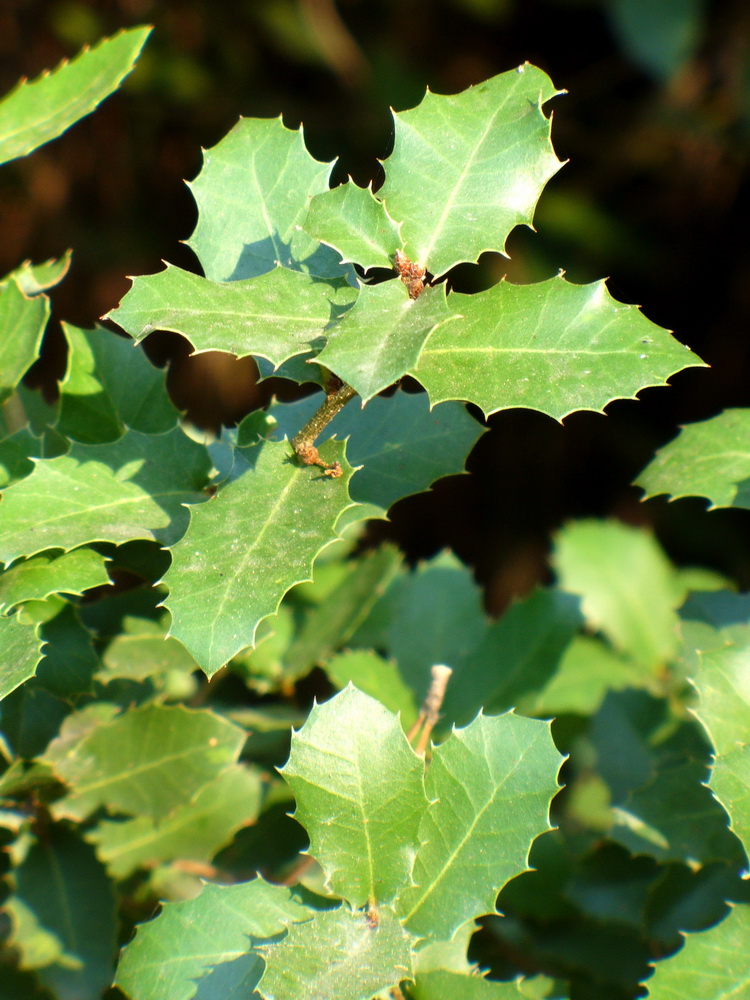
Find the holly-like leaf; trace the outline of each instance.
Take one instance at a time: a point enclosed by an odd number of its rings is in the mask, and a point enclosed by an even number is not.
[[[98,1000],[111,982],[116,941],[116,905],[113,888],[91,847],[80,840],[77,833],[60,824],[46,829],[44,837],[33,844],[15,873],[16,896],[34,916],[39,926],[59,940],[64,951],[55,962],[37,970],[41,981],[55,996],[65,1000]]]
[[[189,710],[181,706],[149,705],[127,711],[85,733],[76,744],[51,745],[46,758],[70,788],[68,795],[54,805],[55,814],[81,820],[102,805],[116,811],[162,819],[178,807],[191,802],[200,790],[237,759],[245,737],[241,729],[208,710]]]
[[[532,840],[549,826],[549,802],[557,790],[556,774],[561,762],[547,724],[509,714],[492,717],[481,715],[467,727],[454,730],[447,741],[435,749],[424,783],[430,804],[420,827],[420,844],[414,864],[413,884],[402,891],[394,905],[405,926],[413,934],[447,940],[468,920],[494,911],[495,897],[507,880],[525,869]]]
[[[264,950],[266,968],[258,988],[263,1000],[308,1000],[312,997],[324,997],[328,1000],[371,1000],[373,995],[397,986],[399,982],[411,976],[410,937],[403,929],[392,909],[384,906],[379,908],[375,920],[361,912],[352,912],[346,907],[315,913],[311,921],[292,925],[287,936],[280,942]]]
[[[202,979],[210,974],[212,969],[247,955],[255,939],[267,939],[283,932],[291,922],[309,918],[313,912],[295,897],[289,888],[270,884],[258,878],[250,882],[228,886],[206,884],[197,898],[175,903],[165,903],[159,915],[137,929],[135,937],[124,949],[115,982],[132,1000],[188,1000],[197,995]],[[255,963],[255,979],[247,982],[248,998],[262,973],[263,961],[257,955]]]
[[[42,338],[50,313],[49,299],[42,295],[29,297],[24,293],[17,280],[11,280],[0,289],[0,328],[2,332],[2,341],[0,345],[0,403],[4,402],[19,383],[30,366],[37,359]]]
[[[203,787],[192,802],[179,806],[168,816],[157,822],[146,815],[118,822],[103,819],[86,837],[96,846],[98,856],[113,877],[120,879],[125,878],[140,866],[149,866],[179,858],[208,862],[239,828],[255,821],[260,810],[262,783],[258,772],[239,765],[233,765]]]
[[[131,70],[150,32],[151,27],[136,27],[103,40],[91,49],[85,49],[71,62],[63,62],[55,71],[44,73],[31,82],[23,81],[0,101],[0,164],[25,155],[61,134],[74,123],[92,111],[117,88],[122,80]]]
[[[501,982],[491,981],[476,973],[462,973],[444,970],[416,974],[414,986],[410,989],[409,994],[415,1000],[519,1000],[523,996],[515,982]]]
[[[444,285],[428,289],[416,299],[412,299],[400,281],[393,280],[373,286],[363,286],[355,304],[330,333],[328,342],[315,359],[355,389],[365,402],[415,368],[427,339],[437,330],[456,317],[449,308]]]
[[[402,224],[403,249],[407,257],[439,276],[459,262],[476,261],[483,250],[503,251],[508,234],[518,224],[531,225],[535,205],[547,181],[561,166],[550,144],[550,123],[541,110],[542,104],[559,93],[544,72],[527,63],[450,97],[427,92],[419,107],[394,115],[395,137],[393,153],[384,162],[386,181],[378,193],[392,218]]]
[[[103,443],[116,440],[129,428],[148,434],[166,433],[177,424],[178,413],[170,400],[165,387],[165,373],[153,367],[141,349],[135,348],[133,342],[100,327],[88,331],[63,322],[62,326],[68,345],[68,364],[66,374],[60,386],[60,414],[56,429],[65,436],[83,443]]]
[[[0,617],[0,649],[2,649],[2,660],[0,660],[0,701],[33,675],[42,657],[42,644],[35,626],[22,623],[17,616],[4,616]]]
[[[602,281],[586,285],[573,285],[560,276],[536,284],[516,285],[502,281],[487,290],[473,295],[451,294],[448,307],[462,318],[436,330],[423,350],[418,365],[411,371],[429,393],[432,404],[453,398],[475,402],[486,414],[518,406],[539,410],[559,420],[575,410],[589,409],[599,411],[616,398],[633,398],[642,388],[664,384],[669,376],[684,368],[703,364],[690,350],[643,316],[637,307],[614,301]]]
[[[750,996],[750,951],[747,946],[750,936],[750,905],[738,905],[733,907],[729,916],[716,926],[704,932],[688,935],[683,948],[676,955],[656,964],[653,978],[646,982],[649,1000],[683,1000],[688,997],[699,997],[703,1000],[748,1000]]]
[[[355,290],[343,282],[334,284],[312,279],[310,275],[279,266],[251,280],[219,283],[169,265],[164,271],[134,279],[132,288],[109,316],[138,341],[157,329],[175,331],[188,339],[196,352],[211,350],[223,351],[241,357],[257,354],[278,366],[291,357],[309,351],[314,340],[322,335],[331,320],[334,305],[343,306],[356,296]]]
[[[389,216],[382,202],[373,195],[371,188],[363,189],[350,181],[331,190],[319,194],[312,198],[309,211],[303,227],[306,232],[315,239],[331,246],[341,255],[343,261],[356,263],[365,269],[380,267],[393,268],[396,251],[401,247],[399,227]]]
[[[286,129],[280,119],[242,118],[222,141],[205,152],[202,170],[196,179],[189,185],[198,206],[199,218],[195,232],[188,243],[199,257],[205,276],[215,281],[231,281],[254,277],[274,269],[277,265],[323,277],[334,277],[344,273],[336,253],[301,231],[311,197],[328,189],[328,179],[332,164],[315,161],[305,148],[302,131]]]
[[[325,476],[317,467],[301,465],[285,441],[238,450],[233,477],[208,503],[191,509],[190,525],[184,537],[173,549],[173,563],[164,578],[171,591],[166,603],[173,616],[171,631],[211,675],[239,651],[253,644],[259,621],[276,612],[282,598],[293,585],[311,577],[312,565],[320,550],[336,538],[336,524],[342,512],[351,505],[347,487],[352,470],[344,457],[344,444],[329,442],[320,449],[324,462],[340,461],[343,474],[337,478]]]
[[[69,250],[61,258],[52,258],[41,264],[35,265],[28,260],[11,272],[0,281],[0,287],[4,287],[10,280],[15,280],[23,292],[28,296],[33,296],[57,285],[65,276],[69,269],[71,261],[71,251]]]
[[[619,523],[590,520],[571,523],[558,534],[553,562],[562,589],[582,596],[581,609],[589,624],[605,633],[614,646],[645,666],[657,671],[677,654],[678,641],[676,608],[682,603],[685,593],[679,578],[656,541],[649,532]]]
[[[290,759],[281,772],[295,794],[297,805],[295,818],[304,826],[310,838],[310,852],[323,867],[329,887],[357,908],[369,902],[390,902],[410,876],[419,825],[426,806],[423,784],[424,764],[408,744],[398,719],[372,698],[350,686],[329,701],[313,708],[304,726],[293,734]]]
[[[711,507],[734,507],[750,508],[750,409],[729,409],[710,419],[683,427],[677,437],[659,450],[653,460],[639,476],[635,483],[644,489],[646,498],[666,493],[673,499],[688,496],[708,497]]]
[[[325,671],[332,683],[339,688],[344,688],[351,683],[361,691],[376,699],[392,713],[401,713],[402,726],[409,727],[417,718],[417,707],[414,694],[405,684],[395,662],[384,658],[369,650],[349,650],[331,658],[325,665]]]
[[[407,393],[399,390],[390,398],[374,397],[363,409],[352,400],[325,429],[318,440],[323,441],[334,435],[341,439],[348,438],[347,455],[354,468],[360,467],[351,485],[351,499],[366,506],[368,517],[382,517],[395,502],[405,497],[425,490],[442,477],[463,472],[466,457],[485,430],[467,411],[462,404],[451,402],[431,408],[426,393]],[[267,435],[272,439],[293,436],[317,409],[324,398],[322,394],[315,394],[296,403],[273,405],[268,413],[277,424]],[[244,422],[239,427],[239,441],[243,441]]]
[[[133,538],[154,539],[168,545],[183,534],[189,519],[184,503],[196,503],[205,498],[201,491],[212,465],[205,449],[176,428],[165,435],[145,435],[131,430],[115,443],[100,445],[74,445],[68,454],[46,461],[38,461],[32,474],[6,490],[0,509],[0,560],[8,563],[21,556],[29,556],[50,548],[72,549],[96,541],[124,542]],[[29,510],[34,510],[33,522],[29,520]]]
[[[67,552],[52,550],[43,552],[32,558],[15,563],[0,575],[0,611],[30,600],[43,600],[55,593],[81,595],[85,590],[110,583],[106,568],[106,558],[90,548],[81,548]]]

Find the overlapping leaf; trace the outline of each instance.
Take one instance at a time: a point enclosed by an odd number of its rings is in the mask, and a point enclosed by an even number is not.
[[[526,868],[531,841],[548,826],[549,802],[557,790],[556,775],[560,760],[546,723],[508,714],[492,717],[481,715],[466,728],[455,730],[447,741],[435,749],[425,783],[430,805],[420,826],[420,844],[414,864],[413,885],[402,890],[395,907],[407,930],[417,935],[448,940],[465,921],[494,911],[495,899],[504,882]]]
[[[156,919],[140,926],[134,939],[125,948],[118,968],[116,983],[132,1000],[188,1000],[197,995],[202,979],[210,974],[213,968],[247,955],[254,939],[267,939],[283,932],[291,921],[309,919],[310,909],[299,901],[288,887],[272,885],[258,878],[250,882],[229,886],[207,884],[197,898],[177,903],[166,903]],[[262,972],[263,963],[259,955],[252,955],[253,975],[246,983],[249,997]]]
[[[712,507],[750,507],[750,409],[729,409],[710,419],[683,427],[677,437],[658,451],[656,457],[639,476],[635,483],[644,489],[647,497],[666,494],[673,499],[688,496],[708,497]]]
[[[205,152],[202,170],[190,187],[199,209],[199,221],[189,244],[200,259],[206,277],[215,281],[229,281],[255,277],[273,269],[277,264],[321,277],[335,277],[343,273],[337,254],[302,231],[311,197],[327,190],[331,164],[315,161],[305,148],[302,131],[286,129],[280,119],[242,118],[222,141]]]
[[[327,344],[315,359],[353,387],[365,402],[416,367],[423,348],[430,335],[447,324],[446,329],[454,325],[455,313],[451,313],[443,285],[427,290],[415,300],[411,298],[401,282],[393,280],[373,286],[363,286],[355,304],[331,332]]]
[[[69,271],[72,253],[69,249],[61,258],[52,258],[38,265],[34,265],[28,260],[16,268],[0,281],[0,287],[4,287],[9,282],[15,280],[26,295],[33,296],[58,284]]]
[[[423,786],[423,761],[412,751],[396,718],[371,697],[350,686],[325,704],[313,708],[304,726],[293,735],[291,756],[282,773],[295,794],[297,805],[295,816],[310,836],[310,851],[325,871],[329,887],[356,907],[372,902],[389,902],[409,879],[420,820],[426,805]]]
[[[33,558],[18,562],[0,574],[0,610],[13,607],[28,600],[43,600],[55,593],[80,595],[86,590],[109,583],[105,557],[89,548],[80,548],[65,553],[54,550],[41,553]]]
[[[319,468],[300,464],[287,443],[266,443],[238,452],[233,478],[208,504],[192,508],[190,525],[183,539],[173,549],[173,563],[164,579],[171,589],[166,604],[173,616],[172,632],[210,675],[242,649],[253,644],[259,621],[276,611],[285,593],[295,584],[311,577],[312,564],[319,551],[336,537],[335,526],[342,512],[351,505],[347,487],[352,470],[344,458],[344,444],[329,442],[320,450],[325,462],[341,461],[343,475],[338,478],[326,477]]]
[[[416,1000],[519,1000],[524,995],[520,992],[516,983],[490,981],[477,973],[472,974],[441,970],[417,974],[414,986],[410,991],[410,995]]]
[[[60,414],[56,429],[65,436],[83,443],[103,443],[120,438],[127,428],[150,434],[166,432],[176,425],[178,413],[170,400],[165,387],[165,374],[152,366],[141,349],[135,349],[132,341],[115,335],[101,327],[88,331],[63,322],[63,329],[68,345],[68,364],[66,374],[60,386]]]
[[[94,48],[84,50],[72,61],[62,63],[55,71],[44,73],[31,82],[23,81],[0,102],[0,163],[25,155],[61,134],[76,121],[88,114],[118,87],[123,78],[130,72],[150,32],[150,27],[136,27],[99,42]]]
[[[331,246],[341,255],[343,261],[358,263],[362,268],[380,267],[393,268],[396,251],[401,247],[399,227],[389,216],[382,202],[374,196],[370,188],[363,189],[351,181],[313,197],[303,228],[313,238]]]
[[[330,680],[339,688],[344,688],[350,683],[354,685],[361,691],[374,698],[393,713],[401,713],[402,726],[409,727],[417,718],[417,706],[414,692],[407,687],[402,678],[397,665],[393,660],[386,660],[371,650],[347,650],[328,660],[325,665],[325,670]]]
[[[410,940],[390,907],[379,907],[376,926],[361,912],[352,912],[345,907],[316,913],[311,921],[292,925],[287,936],[279,943],[264,951],[266,969],[259,985],[259,992],[265,1000],[308,1000],[312,997],[324,997],[328,1000],[369,1000],[373,995],[397,986],[401,980],[410,978],[411,970]]]
[[[145,435],[131,430],[115,443],[100,445],[74,445],[68,454],[46,461],[38,461],[32,474],[6,490],[0,509],[0,559],[7,563],[21,556],[29,556],[49,548],[71,549],[95,541],[123,542],[135,538],[152,538],[169,545],[183,534],[189,519],[184,503],[197,503],[206,496],[200,492],[206,481],[211,465],[206,449],[189,438],[178,428],[164,435]],[[34,510],[33,522],[29,518],[29,510]]]
[[[356,297],[356,291],[343,281],[334,284],[315,280],[308,274],[278,266],[250,280],[227,282],[213,281],[169,265],[163,272],[135,278],[131,289],[109,316],[138,341],[156,329],[175,331],[186,337],[197,351],[218,350],[239,356],[258,355],[278,365],[293,356],[310,351],[311,342],[322,335],[331,320],[333,305],[344,306]]]
[[[29,297],[25,294],[17,280],[12,280],[0,288],[0,329],[2,333],[0,344],[0,403],[4,402],[19,383],[30,366],[37,358],[42,338],[50,313],[49,299],[43,295]]]
[[[379,193],[391,217],[402,225],[401,234],[406,255],[438,276],[461,261],[475,261],[484,250],[502,251],[509,232],[520,223],[531,225],[534,208],[544,186],[560,166],[549,140],[550,124],[540,106],[558,93],[544,72],[526,64],[450,97],[427,93],[418,108],[394,114],[395,136],[394,151],[384,163],[387,178]]]
[[[517,406],[537,409],[559,419],[576,410],[589,409],[600,411],[615,398],[632,398],[644,387],[659,385],[678,370],[703,363],[666,332],[645,318],[636,307],[612,300],[603,282],[577,286],[557,277],[534,285],[514,285],[504,281],[483,292],[471,295],[451,294],[448,307],[463,318],[436,330],[427,343],[412,373],[429,392],[432,404],[449,399],[463,399],[476,403],[486,414]]]
[[[34,626],[20,622],[17,616],[0,616],[0,699],[5,697],[33,675],[42,657],[42,643]]]

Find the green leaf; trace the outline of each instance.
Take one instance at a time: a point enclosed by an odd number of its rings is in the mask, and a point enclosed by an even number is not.
[[[33,558],[17,562],[0,574],[0,611],[30,600],[43,600],[55,593],[80,595],[86,590],[110,583],[105,566],[107,559],[90,548],[79,548],[66,553],[53,550],[43,552]]]
[[[424,782],[430,805],[421,824],[412,885],[402,890],[395,907],[407,930],[419,936],[449,939],[465,921],[493,911],[497,894],[506,881],[526,868],[532,839],[549,827],[549,802],[557,790],[556,774],[561,762],[547,724],[509,714],[492,717],[481,715],[466,728],[454,730],[449,739],[435,750]]]
[[[0,730],[15,756],[29,760],[43,752],[50,741],[57,735],[62,721],[70,711],[70,706],[46,690],[35,678],[31,678],[0,702]]]
[[[0,101],[0,164],[24,155],[60,135],[74,123],[91,112],[110,94],[115,91],[123,79],[131,70],[150,32],[151,27],[136,27],[102,40],[93,49],[85,49],[71,62],[64,61],[55,71],[44,73],[31,82],[23,81]]]
[[[703,364],[690,350],[643,316],[636,306],[623,304],[612,299],[603,281],[575,286],[560,276],[531,285],[515,285],[502,281],[487,290],[473,295],[451,294],[448,306],[463,318],[433,333],[412,373],[428,391],[433,405],[447,399],[464,399],[477,404],[486,414],[518,406],[540,410],[559,420],[574,411],[585,409],[600,411],[616,398],[633,398],[642,388],[664,384],[670,375],[684,368]]]
[[[49,299],[43,295],[28,297],[15,279],[0,289],[0,329],[2,333],[2,343],[0,347],[0,403],[4,402],[12,393],[38,355],[43,335],[50,313]]]
[[[515,983],[489,981],[479,974],[468,974],[442,970],[417,974],[414,985],[408,993],[415,1000],[518,1000],[522,995]]]
[[[409,879],[420,819],[426,806],[423,785],[424,764],[408,744],[398,719],[372,698],[350,686],[329,701],[312,709],[304,726],[293,734],[290,759],[281,772],[294,792],[297,804],[295,818],[304,826],[310,838],[310,852],[323,867],[328,887],[358,908],[370,901],[389,902]]]
[[[449,309],[444,286],[428,289],[416,299],[412,299],[400,281],[392,280],[373,286],[362,285],[357,301],[330,333],[328,342],[315,359],[355,389],[365,402],[415,368],[427,339],[448,321],[457,318]]]
[[[379,193],[391,217],[402,224],[403,249],[407,257],[439,276],[461,261],[476,261],[483,250],[503,251],[508,234],[517,224],[531,225],[535,206],[545,184],[561,166],[549,142],[550,124],[540,106],[558,93],[544,72],[526,63],[515,70],[495,76],[452,97],[427,93],[418,108],[394,115],[395,137],[393,154],[384,162],[387,177]]]
[[[362,189],[351,181],[312,197],[308,214],[303,226],[304,231],[315,239],[331,246],[340,254],[344,262],[356,262],[366,270],[373,267],[393,268],[395,253],[401,246],[399,227],[389,216],[382,202],[375,196],[370,188]]]
[[[278,265],[322,277],[332,277],[344,274],[336,254],[301,231],[312,196],[327,190],[331,164],[315,161],[305,149],[302,131],[286,129],[280,119],[242,118],[222,141],[205,152],[202,170],[190,187],[199,209],[199,220],[195,231],[188,243],[197,254],[207,278],[216,281],[230,281],[254,277],[273,270]]]
[[[80,696],[91,692],[93,678],[101,663],[93,648],[91,634],[80,621],[78,609],[70,604],[61,602],[60,610],[54,613],[41,625],[41,635],[45,643],[44,656],[36,671],[37,680],[48,692],[73,704]]]
[[[699,997],[703,1000],[750,1000],[750,953],[747,944],[750,939],[750,905],[734,906],[729,916],[715,927],[702,933],[688,935],[682,950],[676,955],[656,964],[653,978],[647,982],[649,1000],[683,1000],[688,997]]]
[[[53,258],[41,264],[33,265],[30,261],[26,261],[0,281],[0,287],[4,287],[11,280],[15,280],[26,296],[34,296],[59,284],[68,272],[71,261],[71,251],[69,250],[61,258]]]
[[[119,879],[125,878],[139,867],[148,867],[177,858],[208,862],[218,850],[227,843],[238,829],[255,821],[260,810],[262,784],[258,773],[240,765],[234,765],[201,788],[193,801],[178,807],[168,816],[159,821],[143,816],[119,822],[104,820],[86,836],[96,847],[98,856],[113,877]]]
[[[366,650],[350,650],[333,657],[325,663],[325,671],[332,683],[339,688],[344,688],[350,683],[382,704],[388,711],[401,714],[401,720],[404,727],[410,726],[417,716],[417,707],[414,694],[405,684],[394,661],[384,659],[376,653]]]
[[[638,477],[635,483],[644,489],[646,498],[666,493],[673,499],[688,496],[708,497],[711,507],[731,507],[750,508],[750,411],[746,409],[729,409],[708,420],[688,425],[682,429],[676,438],[658,451],[655,458]]]
[[[131,430],[115,443],[100,445],[74,445],[67,455],[45,461],[38,461],[33,474],[6,490],[0,509],[0,559],[7,563],[21,556],[29,556],[49,548],[72,549],[94,541],[124,542],[134,538],[152,538],[164,544],[170,544],[183,534],[188,522],[188,514],[183,505],[197,502],[205,496],[200,491],[208,476],[210,461],[205,448],[191,440],[177,428],[167,434],[151,436]],[[28,510],[34,510],[34,523],[29,523]]]
[[[141,349],[135,349],[133,342],[100,327],[88,331],[63,322],[63,331],[68,343],[68,367],[60,388],[60,416],[56,429],[65,436],[83,443],[97,444],[116,440],[129,428],[148,434],[166,433],[177,424],[178,413],[170,400],[165,387],[165,373],[153,367]]]
[[[198,792],[237,759],[245,737],[243,731],[211,711],[151,705],[127,711],[85,733],[76,743],[48,749],[47,759],[70,788],[69,794],[53,806],[57,815],[82,820],[101,805],[114,810],[161,820],[177,808],[193,801]]]
[[[377,926],[373,926],[366,913],[349,911],[345,906],[338,909],[315,913],[311,921],[293,925],[284,939],[264,951],[266,969],[259,985],[259,991],[265,1000],[309,1000],[313,997],[324,997],[328,1000],[370,1000],[374,994],[396,986],[401,980],[411,978],[410,940],[390,907],[380,907]]]
[[[218,350],[241,357],[258,355],[278,366],[289,358],[310,351],[312,342],[322,335],[333,317],[334,306],[344,306],[355,297],[355,290],[341,282],[335,284],[316,280],[307,274],[279,267],[250,280],[224,283],[214,282],[169,264],[163,272],[134,278],[132,288],[109,316],[138,341],[157,329],[174,331],[183,335],[197,351]]]
[[[126,678],[135,681],[142,681],[149,677],[168,674],[172,672],[189,674],[200,668],[188,651],[174,638],[165,636],[162,628],[156,624],[155,634],[129,633],[117,635],[108,646],[102,657],[104,669],[98,674],[97,679],[106,684],[113,680]]]
[[[677,629],[679,619],[675,610],[684,598],[684,591],[674,570],[651,533],[619,523],[589,520],[571,523],[558,534],[553,561],[561,589],[582,595],[582,612],[591,626],[604,632],[616,648],[626,653],[636,661],[656,671],[676,655],[679,643]]]
[[[466,457],[485,430],[467,411],[463,405],[453,402],[430,408],[426,393],[405,393],[400,389],[390,398],[375,397],[362,409],[354,401],[343,409],[325,429],[319,440],[335,435],[340,439],[348,438],[347,455],[354,468],[361,466],[349,489],[353,500],[368,507],[368,517],[382,516],[398,500],[427,489],[437,480],[445,476],[463,472]],[[296,403],[273,405],[268,413],[278,424],[268,435],[274,440],[286,435],[290,439],[314,413],[324,398],[322,394],[315,394]],[[238,430],[242,444],[243,422]]]
[[[258,878],[250,882],[229,886],[206,884],[197,898],[175,903],[165,903],[159,916],[137,929],[135,937],[124,949],[115,982],[132,1000],[190,1000],[200,988],[201,981],[215,966],[238,959],[247,954],[253,938],[266,939],[283,932],[291,921],[307,919],[311,914],[310,909],[294,897],[289,888],[269,884]],[[248,998],[262,971],[262,962],[258,958],[255,983],[248,986]]]
[[[14,875],[17,897],[33,914],[38,925],[60,941],[65,952],[53,963],[38,970],[39,979],[60,1000],[99,1000],[104,989],[111,983],[116,942],[116,907],[113,888],[90,846],[82,842],[75,831],[56,825],[46,830],[43,838],[34,843]]]
[[[39,637],[35,626],[21,623],[17,616],[0,616],[0,699],[4,698],[33,675],[42,657],[42,642]]]
[[[311,577],[312,564],[320,550],[335,539],[336,521],[351,504],[347,487],[352,470],[344,458],[344,444],[329,442],[320,450],[324,461],[340,461],[344,473],[338,478],[324,476],[317,467],[305,466],[292,456],[288,443],[266,443],[238,451],[234,476],[207,504],[192,508],[190,525],[183,539],[173,548],[173,563],[164,579],[171,589],[166,604],[173,616],[172,634],[181,641],[210,675],[242,649],[253,644],[259,621],[276,612],[283,595],[295,584]]]

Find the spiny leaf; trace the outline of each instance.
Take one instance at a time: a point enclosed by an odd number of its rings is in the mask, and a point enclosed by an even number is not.
[[[514,285],[503,280],[486,291],[471,295],[451,294],[448,307],[463,318],[436,330],[423,350],[418,365],[411,371],[429,393],[432,404],[448,399],[464,399],[475,403],[487,414],[508,408],[521,406],[536,409],[560,420],[569,413],[586,408],[599,411],[616,398],[633,398],[642,388],[663,384],[670,375],[682,369],[703,364],[690,350],[643,316],[636,306],[623,304],[612,299],[603,281],[575,286],[559,276],[533,285]]]
[[[250,882],[229,886],[207,884],[197,898],[175,903],[165,903],[159,915],[137,929],[135,937],[124,949],[115,982],[132,1000],[188,1000],[195,996],[202,980],[216,967],[247,955],[254,939],[267,939],[284,931],[290,922],[311,917],[311,910],[298,900],[287,887],[272,885],[258,878]],[[248,998],[262,971],[262,960],[256,955],[254,980],[248,983]]]
[[[392,280],[373,286],[363,286],[355,304],[330,333],[328,342],[315,359],[353,387],[365,402],[390,385],[416,366],[427,339],[456,316],[449,309],[443,285],[427,290],[416,299],[410,298],[401,281]]]
[[[118,87],[123,78],[130,72],[150,32],[151,27],[136,27],[102,40],[93,49],[84,49],[72,62],[64,62],[53,72],[46,72],[30,82],[24,81],[0,101],[0,164],[24,155],[61,134],[76,121],[88,114]]]
[[[654,977],[646,983],[650,1000],[684,1000],[688,997],[699,997],[703,1000],[750,1000],[750,951],[747,946],[750,939],[750,905],[739,905],[733,907],[728,917],[716,926],[704,932],[688,935],[682,950],[675,955],[655,965]]]
[[[28,260],[15,269],[0,281],[0,288],[5,286],[9,281],[15,280],[26,296],[34,296],[55,286],[64,278],[70,267],[72,251],[68,250],[61,258],[52,258],[41,264],[35,265]]]
[[[103,443],[116,440],[129,428],[148,434],[167,432],[177,424],[178,413],[170,400],[165,387],[165,374],[150,363],[141,349],[135,349],[133,342],[100,327],[88,331],[63,322],[62,326],[68,345],[68,362],[66,374],[60,386],[60,414],[56,429],[65,436],[84,443]]]
[[[174,809],[192,801],[201,788],[237,759],[245,738],[242,730],[209,710],[189,710],[181,706],[149,705],[127,711],[87,733],[74,745],[50,745],[47,759],[70,788],[68,795],[54,805],[55,814],[82,820],[102,804],[116,811],[162,819]]]
[[[660,449],[654,459],[639,476],[635,483],[644,489],[646,498],[666,493],[673,499],[688,496],[708,497],[712,507],[750,507],[750,409],[729,409],[710,419],[683,427],[676,438]]]
[[[109,317],[139,341],[156,329],[175,331],[186,337],[197,352],[212,350],[224,351],[240,357],[257,354],[278,366],[292,356],[309,351],[312,342],[322,335],[332,318],[333,307],[347,305],[356,295],[355,290],[342,281],[336,284],[312,279],[310,275],[279,266],[251,280],[218,283],[169,265],[163,272],[134,278],[132,287]]]
[[[311,1000],[316,997],[331,1000],[370,1000],[374,994],[396,986],[401,980],[410,978],[411,968],[410,940],[390,907],[379,907],[376,926],[361,912],[352,912],[344,907],[315,913],[312,920],[291,926],[288,934],[280,943],[264,950],[266,968],[258,988],[263,1000]]]
[[[532,839],[549,827],[549,803],[557,788],[555,777],[561,761],[552,741],[548,724],[510,714],[492,717],[481,715],[466,728],[454,730],[447,741],[435,749],[425,782],[430,805],[420,827],[420,844],[414,864],[413,885],[402,890],[395,907],[407,930],[418,936],[449,939],[466,920],[494,911],[495,897],[507,880],[525,868]]]
[[[419,107],[394,115],[395,136],[394,151],[384,163],[387,178],[379,193],[391,217],[400,223],[406,256],[439,276],[460,261],[476,261],[485,250],[503,251],[508,233],[521,222],[531,226],[534,208],[544,186],[561,166],[549,141],[550,125],[540,106],[558,93],[543,71],[526,64],[450,97],[427,92]]]
[[[100,445],[74,445],[68,454],[48,460],[38,460],[32,474],[6,490],[0,509],[0,560],[8,563],[21,556],[29,556],[49,548],[71,549],[96,541],[124,542],[134,538],[152,538],[169,545],[184,533],[189,516],[183,504],[200,502],[211,463],[204,447],[197,444],[177,428],[167,434],[151,436],[129,431],[115,443]],[[34,510],[34,521],[29,523],[28,510]]]
[[[290,759],[281,772],[295,794],[297,805],[295,816],[309,834],[312,854],[322,866],[331,889],[358,908],[369,901],[390,902],[410,877],[420,820],[426,806],[423,787],[423,761],[412,751],[396,718],[372,698],[350,686],[325,704],[313,708],[304,726],[293,735]]]
[[[199,257],[205,276],[215,281],[230,281],[254,277],[274,269],[277,265],[323,277],[335,277],[344,274],[336,253],[312,239],[300,229],[306,217],[311,197],[328,189],[328,178],[332,164],[315,161],[305,148],[302,131],[286,129],[280,119],[241,118],[225,138],[205,152],[202,170],[190,187],[199,209],[199,220],[195,231],[188,243]]]
[[[395,252],[401,247],[399,227],[389,216],[382,202],[374,196],[370,188],[362,189],[351,181],[313,197],[303,228],[313,238],[331,246],[339,253],[345,262],[355,262],[365,269],[380,267],[393,268]]]
[[[0,575],[0,611],[30,600],[43,600],[55,593],[81,595],[85,590],[110,583],[106,568],[106,558],[90,548],[80,548],[66,553],[55,550],[44,552],[32,558],[15,563]]]
[[[0,648],[2,656],[0,660],[0,700],[4,698],[28,679],[33,676],[37,666],[42,658],[42,644],[35,626],[21,623],[17,616],[11,617],[3,615],[0,619]]]
[[[417,707],[414,694],[405,684],[395,662],[384,658],[369,650],[348,650],[331,658],[325,663],[324,668],[331,682],[339,688],[344,688],[350,683],[363,692],[374,698],[392,713],[401,713],[402,726],[408,727],[417,719]]]
[[[22,290],[17,280],[11,280],[0,289],[0,328],[2,335],[0,346],[0,404],[7,399],[38,355],[42,338],[50,313],[49,299],[43,295],[28,297]]]
[[[352,470],[344,458],[344,444],[329,442],[320,451],[325,461],[340,461],[344,474],[338,478],[327,477],[316,467],[302,466],[285,441],[238,450],[233,479],[206,504],[191,509],[190,527],[173,550],[173,563],[164,579],[171,589],[166,604],[173,616],[172,632],[188,649],[204,669],[211,675],[240,650],[253,644],[259,621],[276,611],[283,596],[294,584],[311,578],[312,564],[319,551],[336,537],[336,524],[342,512],[352,504],[347,489]]]

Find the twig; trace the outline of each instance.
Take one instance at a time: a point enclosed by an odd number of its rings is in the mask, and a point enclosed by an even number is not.
[[[424,725],[419,740],[415,748],[416,753],[421,756],[425,753],[431,733],[438,720],[448,682],[452,673],[452,668],[444,665],[434,665],[431,669],[432,680],[426,696],[417,719],[407,734],[407,738],[410,744]]]
[[[291,443],[295,452],[305,464],[319,466],[324,469],[325,475],[337,478],[343,474],[339,461],[329,464],[324,462],[320,457],[314,442],[323,430],[356,394],[355,390],[346,383],[340,383],[336,379],[337,389],[330,388],[323,403],[303,427],[292,439]]]

